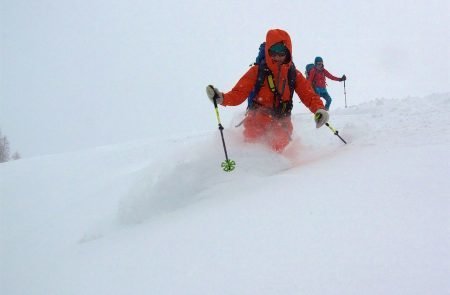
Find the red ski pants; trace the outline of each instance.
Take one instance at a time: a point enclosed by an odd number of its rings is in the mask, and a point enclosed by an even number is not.
[[[267,144],[275,151],[282,152],[289,143],[291,139],[293,128],[290,116],[279,118],[274,117],[269,113],[264,111],[256,110],[250,110],[244,122],[244,137],[247,142],[254,142],[261,141]]]

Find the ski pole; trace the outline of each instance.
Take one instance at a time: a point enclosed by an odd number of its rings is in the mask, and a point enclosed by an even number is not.
[[[346,144],[348,143],[341,137],[336,129],[334,129],[328,122],[324,124],[337,136]],[[323,116],[319,113],[318,113],[316,115],[315,113],[315,118],[316,122],[318,120]]]
[[[245,118],[236,125],[235,124],[235,128],[237,128],[241,126],[244,122],[246,118],[244,117]]]
[[[341,137],[336,129],[334,129],[328,122],[324,124],[337,136],[346,144],[348,143]]]
[[[218,95],[215,91],[213,86],[209,85],[208,87],[209,89],[207,90],[214,92],[213,100],[216,116],[218,123],[218,127],[221,134],[221,137],[223,145],[225,156],[225,161],[224,161],[220,164],[224,171],[229,172],[233,170],[234,170],[236,164],[235,161],[229,159],[228,156],[225,142],[223,133],[223,129],[224,129],[221,123],[218,109],[217,100]]]
[[[235,124],[235,128],[237,128],[241,126],[243,124],[247,117],[248,111],[249,108],[247,108],[246,112],[243,119],[236,125]]]
[[[344,89],[345,103],[345,108],[347,108],[346,92],[346,88],[345,79],[344,81]]]

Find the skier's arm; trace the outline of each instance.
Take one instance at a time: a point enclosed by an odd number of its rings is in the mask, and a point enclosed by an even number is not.
[[[332,80],[339,81],[341,81],[341,78],[336,77],[330,73],[325,69],[324,68],[324,73],[326,77]]]
[[[237,83],[230,92],[224,93],[224,97],[222,105],[227,106],[234,106],[239,105],[245,101],[250,94],[254,87],[258,72],[258,66],[253,66],[241,77]]]
[[[311,85],[310,81],[306,80],[304,76],[298,71],[297,71],[295,91],[304,105],[314,114],[319,109],[323,109],[324,107],[323,103],[319,96],[315,93]]]

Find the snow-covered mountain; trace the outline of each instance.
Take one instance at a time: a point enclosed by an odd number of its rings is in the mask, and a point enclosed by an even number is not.
[[[210,132],[160,140],[151,140],[19,160],[0,165],[0,294],[33,294],[37,295],[62,294],[216,294],[450,294],[450,185],[448,181],[450,174],[450,93],[400,99],[380,99],[344,109],[331,110],[330,122],[349,143],[345,146],[328,128],[315,129],[311,114],[296,113],[293,117],[295,134],[293,141],[284,154],[274,154],[263,146],[242,143],[241,129],[233,127],[242,117],[238,117],[224,131],[229,155],[237,164],[236,170],[228,174],[219,168],[224,155],[217,126],[212,123]]]

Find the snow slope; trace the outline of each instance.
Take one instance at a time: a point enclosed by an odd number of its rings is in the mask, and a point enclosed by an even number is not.
[[[210,133],[100,147],[77,152],[26,159],[0,164],[0,294],[24,294],[291,294],[450,294],[450,288],[450,187],[448,180],[450,173],[450,93],[400,99],[377,99],[368,103],[331,111],[331,123],[350,144],[345,145],[325,127],[315,130],[311,114],[294,114],[295,137],[284,155],[274,154],[262,146],[242,143],[241,130],[232,126],[242,118],[240,113],[224,132],[230,158],[238,163],[232,174],[221,171],[220,164],[224,157],[219,133],[212,113]]]

